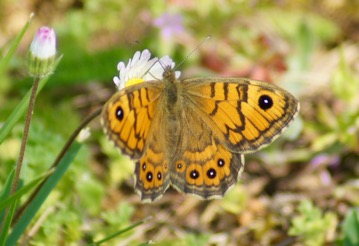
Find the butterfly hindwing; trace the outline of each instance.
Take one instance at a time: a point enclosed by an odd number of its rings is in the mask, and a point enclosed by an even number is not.
[[[165,117],[162,103],[159,103],[155,116],[152,122],[152,131],[148,136],[146,150],[142,157],[136,162],[135,169],[135,189],[138,194],[140,194],[142,202],[151,202],[160,198],[170,185],[170,174],[169,176],[170,165],[168,161],[169,157],[167,151],[165,151],[166,141],[164,129],[165,129],[166,122],[164,122]]]
[[[198,116],[193,108],[190,106],[184,109],[180,118],[182,133],[177,152],[175,153],[171,167],[171,183],[176,189],[184,193],[196,195],[205,199],[218,198],[223,196],[227,190],[236,184],[239,178],[240,173],[243,169],[244,163],[243,155],[236,153],[230,152],[227,148],[220,144],[207,124]]]

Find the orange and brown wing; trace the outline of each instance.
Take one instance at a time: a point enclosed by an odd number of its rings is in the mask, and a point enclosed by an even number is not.
[[[148,146],[145,153],[136,163],[135,170],[135,184],[134,186],[136,191],[140,196],[142,202],[152,202],[160,198],[166,191],[170,184],[169,165],[167,157],[163,151],[163,147],[161,144],[162,141],[157,137],[161,138],[161,134],[160,127],[155,130],[156,134],[151,135],[148,141]]]
[[[178,147],[171,164],[171,184],[178,190],[187,194],[192,194],[204,199],[220,198],[232,187],[237,183],[244,166],[244,157],[241,153],[232,152],[220,143],[207,123],[198,116],[197,109],[189,105],[183,111],[180,120],[182,133]]]
[[[184,96],[197,110],[198,114],[210,127],[221,144],[232,151],[243,153],[252,152],[266,146],[272,142],[284,131],[297,115],[299,110],[299,103],[296,98],[286,91],[278,87],[268,83],[246,79],[230,78],[201,78],[195,79],[184,80]]]
[[[127,155],[133,159],[139,159],[143,154],[145,150],[147,139],[151,133],[151,129],[153,126],[152,122],[155,116],[156,110],[162,91],[162,86],[161,82],[146,82],[123,89],[112,96],[102,109],[101,122],[105,132],[114,143],[121,149],[122,153]]]
[[[125,154],[136,160],[135,171],[135,182],[134,187],[137,193],[139,193],[143,202],[151,202],[161,197],[170,184],[170,177],[168,174],[169,167],[163,152],[163,146],[165,142],[163,137],[162,128],[164,116],[163,104],[161,98],[163,87],[162,82],[147,82],[127,88],[116,93],[106,104],[103,109],[102,116],[102,123],[106,132],[109,137],[122,151]]]

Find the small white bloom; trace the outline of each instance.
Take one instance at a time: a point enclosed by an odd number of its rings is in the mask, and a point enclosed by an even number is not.
[[[77,138],[77,140],[81,143],[88,139],[89,138],[91,134],[90,129],[89,127],[85,127],[87,128],[83,128],[80,132]]]
[[[27,61],[26,63],[29,74],[34,77],[43,77],[48,75],[52,73],[54,68],[54,64],[56,53],[56,35],[54,30],[48,27],[44,26],[39,29],[36,34],[29,48],[27,56]]]
[[[165,67],[170,66],[174,68],[175,64],[169,56],[165,56],[159,59],[155,57],[151,59],[151,53],[146,49],[141,52],[137,51],[131,60],[130,58],[127,67],[124,62],[119,62],[117,68],[119,72],[119,77],[114,77],[113,81],[120,90],[127,86],[146,81],[157,79],[162,79],[163,72]],[[179,78],[181,72],[177,71],[175,73],[176,78]]]
[[[46,59],[52,57],[56,54],[56,36],[55,31],[51,28],[44,26],[43,25],[37,32],[30,46],[30,52],[36,57],[40,59]]]

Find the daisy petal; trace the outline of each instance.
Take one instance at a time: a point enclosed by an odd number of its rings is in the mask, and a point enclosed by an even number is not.
[[[130,85],[151,80],[158,79],[162,79],[164,70],[164,68],[169,66],[174,69],[175,64],[169,56],[165,56],[160,59],[155,57],[151,59],[151,54],[149,50],[146,49],[141,52],[137,51],[132,58],[128,61],[127,65],[123,62],[118,62],[117,68],[119,72],[119,76],[114,76],[113,80],[118,89],[120,90]],[[176,78],[179,78],[181,72],[177,71],[175,73]]]

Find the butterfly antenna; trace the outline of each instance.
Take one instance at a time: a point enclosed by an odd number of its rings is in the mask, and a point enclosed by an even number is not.
[[[155,79],[159,79],[157,78],[152,74],[150,72],[151,68],[158,62],[164,69],[164,67],[160,59],[158,58],[156,58],[157,60],[153,65],[149,67],[147,71],[143,74],[143,76],[148,73]]]
[[[165,69],[165,65],[162,63],[161,58],[160,60],[157,56],[156,58],[157,60],[144,74],[148,73],[155,79],[159,79],[157,78],[149,72],[153,66],[156,66],[154,65],[158,62],[161,66],[163,69],[164,71]]]
[[[203,44],[205,42],[212,37],[210,36],[212,35],[209,35],[205,38],[198,44],[197,45],[193,50],[189,52],[186,56],[175,68],[175,69],[181,66],[188,58],[189,57],[200,48]]]

